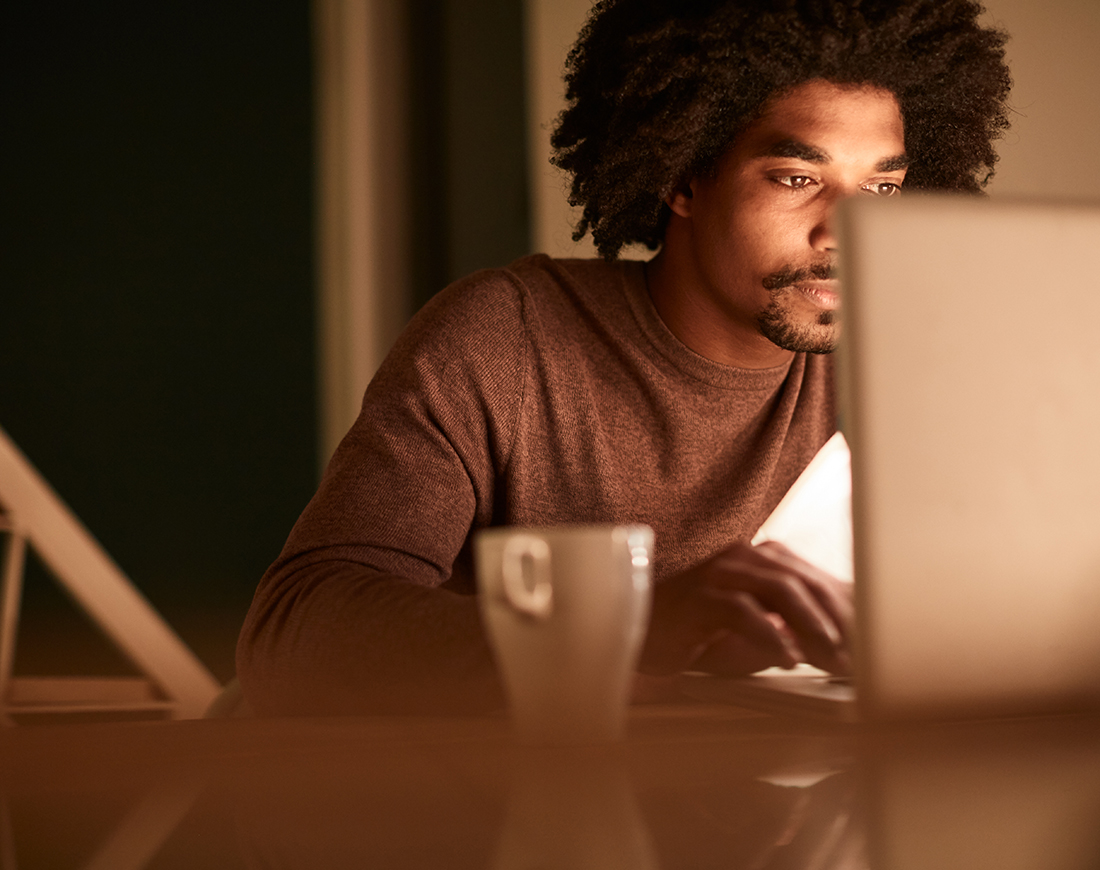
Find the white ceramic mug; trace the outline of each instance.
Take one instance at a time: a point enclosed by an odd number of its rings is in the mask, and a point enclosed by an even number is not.
[[[520,740],[531,743],[574,743],[611,741],[621,737],[631,684],[648,621],[651,595],[650,571],[654,532],[647,526],[592,525],[545,528],[504,527],[485,530],[477,535],[475,549],[481,611],[497,658]]]

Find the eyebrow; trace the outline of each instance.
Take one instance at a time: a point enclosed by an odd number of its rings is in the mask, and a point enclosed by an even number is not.
[[[905,153],[886,158],[876,165],[876,171],[881,172],[890,172],[908,168],[910,161],[909,157]]]
[[[814,146],[792,139],[785,139],[771,144],[762,151],[760,156],[799,159],[810,163],[819,164],[829,163],[832,159],[828,153]]]
[[[813,164],[826,164],[832,162],[832,157],[822,149],[794,139],[785,139],[771,144],[762,151],[760,156],[798,159]],[[876,164],[875,171],[880,172],[890,172],[908,168],[911,159],[903,153],[882,159]]]

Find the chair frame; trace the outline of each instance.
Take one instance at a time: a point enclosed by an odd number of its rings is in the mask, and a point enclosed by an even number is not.
[[[158,711],[167,718],[201,718],[220,690],[219,683],[137,589],[5,433],[0,428],[0,535],[7,539],[0,576],[0,722],[11,723],[21,714]],[[143,675],[138,677],[17,677],[13,673],[27,547],[32,547],[64,589]]]

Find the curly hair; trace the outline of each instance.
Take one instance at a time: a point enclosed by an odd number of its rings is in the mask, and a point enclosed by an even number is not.
[[[893,92],[901,108],[909,166],[906,188],[979,192],[989,181],[997,158],[992,143],[1009,126],[1005,101],[1012,82],[1004,58],[1005,33],[978,24],[983,7],[971,0],[600,0],[567,60],[567,107],[552,136],[555,164],[573,175],[570,203],[584,208],[573,239],[591,231],[600,255],[613,259],[625,243],[640,242],[655,250],[661,243],[670,213],[665,197],[689,179],[710,173],[737,136],[761,115],[770,99],[804,82],[819,78],[839,84],[870,84]]]

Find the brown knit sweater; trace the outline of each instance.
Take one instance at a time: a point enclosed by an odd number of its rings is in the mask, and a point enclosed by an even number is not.
[[[283,552],[260,583],[238,646],[238,672],[248,701],[260,713],[350,712],[376,709],[474,709],[499,702],[499,688],[476,608],[470,544],[473,531],[490,525],[643,522],[656,529],[655,577],[659,581],[704,559],[730,543],[749,539],[836,426],[831,358],[798,354],[788,367],[754,371],[729,368],[694,354],[667,330],[650,301],[639,262],[559,261],[533,255],[500,270],[477,273],[443,291],[412,321],[367,390],[361,414],[331,460],[320,487],[292,531]]]

